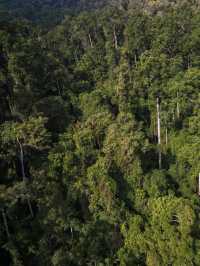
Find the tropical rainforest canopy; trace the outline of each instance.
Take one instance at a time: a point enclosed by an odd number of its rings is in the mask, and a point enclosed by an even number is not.
[[[200,266],[200,208],[199,185],[200,159],[200,9],[198,1],[58,1],[41,1],[1,0],[0,5],[1,16],[0,21],[0,265],[5,266],[183,266]]]

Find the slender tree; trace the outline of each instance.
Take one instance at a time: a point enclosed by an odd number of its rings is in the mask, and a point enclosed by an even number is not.
[[[157,129],[158,145],[158,155],[159,169],[163,168],[162,167],[162,161],[161,146],[161,128],[160,113],[160,99],[161,98],[157,97]]]
[[[2,216],[5,229],[8,240],[10,238],[10,234],[7,220],[7,217],[4,209],[2,209]]]

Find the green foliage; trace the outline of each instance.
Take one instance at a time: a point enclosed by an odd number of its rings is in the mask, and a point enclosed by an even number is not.
[[[113,265],[130,266],[135,265],[160,266],[171,265],[178,266],[200,266],[199,185],[198,177],[200,170],[200,99],[199,42],[200,12],[198,3],[174,1],[112,1],[112,5],[103,9],[96,9],[97,6],[104,6],[106,1],[76,1],[49,1],[26,3],[22,7],[17,6],[20,1],[14,6],[14,1],[2,2],[0,5],[16,14],[38,23],[38,27],[27,21],[18,19],[8,21],[2,17],[0,21],[0,265],[17,266],[48,265],[52,266]],[[78,13],[65,12],[64,8],[72,5],[80,8]],[[160,114],[160,132],[161,144],[158,145],[158,110]],[[52,29],[52,25],[66,13],[64,20]],[[46,9],[50,3],[55,9],[54,15]],[[159,157],[162,163],[159,168]],[[81,11],[86,5],[88,9]]]

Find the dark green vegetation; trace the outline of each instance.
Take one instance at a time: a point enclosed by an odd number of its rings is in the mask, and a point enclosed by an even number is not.
[[[73,14],[77,14],[83,11],[88,11],[110,7],[114,7],[122,10],[135,9],[135,8],[146,11],[151,13],[163,11],[163,9],[171,7],[176,7],[185,3],[192,4],[194,8],[194,6],[199,4],[200,0],[0,0],[0,21],[5,19],[20,18],[31,20],[34,24],[38,24],[44,28],[48,29],[60,23],[63,19],[67,13]]]
[[[24,18],[32,21],[37,24],[46,28],[51,27],[61,22],[64,17],[66,13],[75,13],[79,12],[83,10],[93,10],[97,8],[102,8],[108,3],[112,5],[119,0],[113,0],[113,2],[109,0],[50,0],[0,0],[0,21],[4,19],[9,17],[11,20],[13,17],[18,18]]]
[[[30,22],[18,21],[1,21],[0,26],[0,266],[96,266],[111,265],[132,266],[200,266],[200,199],[198,195],[198,177],[200,170],[200,13],[195,5],[187,4],[160,9],[156,12],[147,12],[143,9],[123,8],[108,8],[91,12],[81,12],[76,15],[67,15],[61,24],[47,32]],[[160,98],[161,144],[157,145],[157,98]],[[162,164],[159,170],[158,153],[161,153]]]

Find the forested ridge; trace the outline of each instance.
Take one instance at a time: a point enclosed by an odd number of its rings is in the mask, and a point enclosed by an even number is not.
[[[0,21],[0,266],[115,266],[200,266],[200,183],[199,179],[200,167],[200,12],[197,1],[189,1],[173,3],[171,1],[151,1],[143,6],[126,1],[120,4],[103,5],[99,8],[86,9],[70,12],[63,9],[63,21],[52,22],[49,16],[44,16],[45,22],[24,16],[5,17]]]
[[[176,8],[177,6],[181,6],[187,3],[195,8],[200,5],[200,0],[0,0],[0,21],[5,20],[12,20],[13,17],[20,19],[23,18],[33,22],[34,24],[38,24],[45,29],[49,29],[54,26],[60,23],[63,19],[66,14],[78,14],[83,11],[89,11],[111,7],[116,8],[121,10],[126,9],[140,9],[141,12],[154,13],[160,12],[162,13],[164,9],[171,8],[171,7]]]

